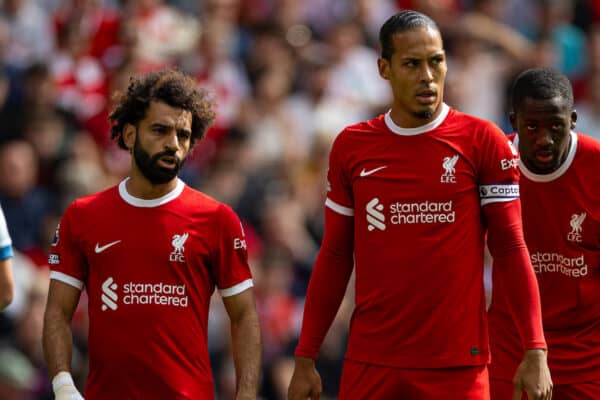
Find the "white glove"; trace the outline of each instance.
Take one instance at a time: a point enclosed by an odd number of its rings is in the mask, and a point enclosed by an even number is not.
[[[68,372],[62,371],[55,376],[52,381],[53,390],[55,395],[55,400],[84,400],[84,399],[75,386],[71,374]]]

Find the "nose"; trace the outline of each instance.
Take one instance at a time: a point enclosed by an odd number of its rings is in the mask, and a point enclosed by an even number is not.
[[[536,144],[540,147],[547,147],[553,145],[554,141],[553,140],[552,133],[547,130],[543,130],[540,135],[537,136],[536,140]]]
[[[429,63],[423,63],[420,70],[420,78],[422,82],[427,82],[429,83],[433,81],[433,74],[432,70],[428,64]]]
[[[179,149],[179,143],[178,136],[176,130],[172,130],[168,135],[166,135],[165,145],[165,149],[176,151]]]

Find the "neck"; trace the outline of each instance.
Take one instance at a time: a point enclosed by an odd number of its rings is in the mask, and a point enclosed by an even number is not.
[[[402,128],[416,128],[427,124],[431,122],[437,118],[442,111],[442,103],[440,103],[434,112],[429,116],[425,116],[421,117],[412,112],[408,111],[404,108],[396,104],[393,104],[390,113],[390,115],[395,124]]]
[[[137,168],[133,167],[130,176],[126,183],[127,192],[132,196],[140,199],[149,200],[159,198],[169,193],[175,189],[177,184],[177,177],[168,182],[163,184],[155,184],[149,181]]]

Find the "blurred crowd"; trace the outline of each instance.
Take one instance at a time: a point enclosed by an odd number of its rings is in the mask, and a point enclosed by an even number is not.
[[[445,102],[461,111],[494,121],[509,133],[507,97],[512,79],[522,69],[534,66],[555,66],[567,74],[574,84],[578,116],[577,130],[600,138],[600,0],[58,0],[0,0],[0,198],[16,253],[13,263],[17,289],[15,301],[0,317],[0,400],[43,400],[52,398],[41,349],[41,333],[48,283],[47,253],[58,221],[66,206],[77,197],[105,189],[127,176],[130,156],[110,141],[108,119],[113,91],[126,89],[130,75],[173,66],[189,73],[211,91],[218,105],[218,119],[186,163],[181,176],[186,183],[232,206],[244,223],[264,341],[264,364],[260,395],[264,399],[284,399],[293,366],[293,352],[299,331],[304,295],[322,235],[327,157],[331,141],[343,127],[387,111],[391,97],[386,83],[377,75],[378,29],[386,18],[401,8],[413,8],[429,15],[440,25],[447,51],[449,69]],[[215,295],[211,313],[209,343],[218,399],[233,399],[234,375],[228,340],[228,320],[220,299]],[[325,341],[318,364],[323,380],[325,398],[335,398],[352,307],[352,287]],[[79,387],[84,388],[87,364],[87,326],[85,294],[75,317],[73,373]]]

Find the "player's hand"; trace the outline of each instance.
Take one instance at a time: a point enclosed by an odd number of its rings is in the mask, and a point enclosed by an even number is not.
[[[56,400],[84,400],[84,399],[75,386],[72,378],[70,373],[64,371],[59,373],[52,379],[52,385]]]
[[[321,379],[315,367],[315,362],[314,360],[302,357],[296,357],[295,362],[295,366],[292,378],[288,390],[288,400],[304,400],[308,399],[315,400],[319,400],[322,392],[322,386]]]
[[[550,400],[552,397],[552,388],[553,386],[547,362],[547,357],[546,350],[540,349],[532,349],[525,352],[524,358],[517,370],[514,381],[514,400],[520,400],[524,390],[527,395],[529,400]]]

